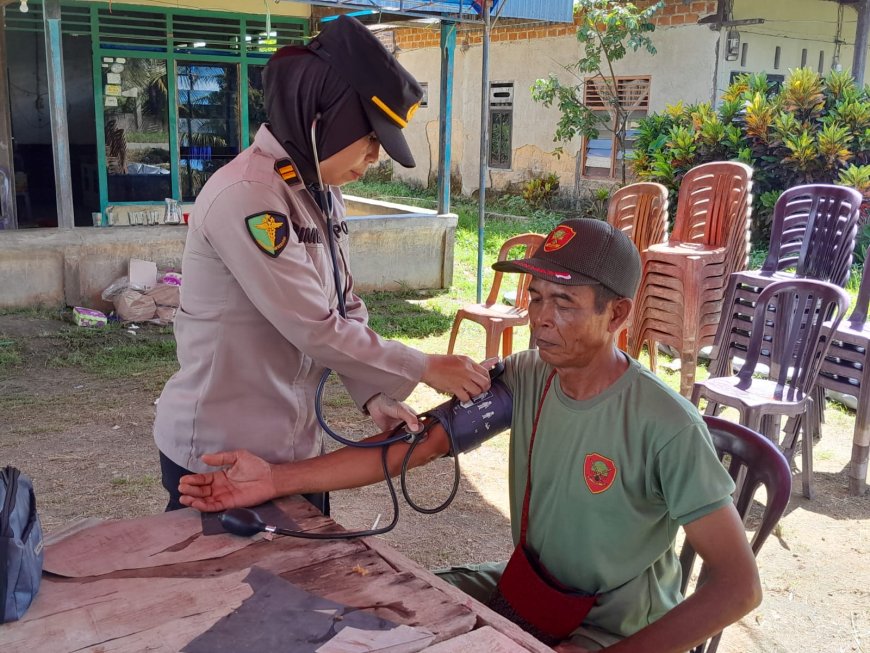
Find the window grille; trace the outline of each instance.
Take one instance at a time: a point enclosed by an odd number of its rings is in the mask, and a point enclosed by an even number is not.
[[[489,131],[490,135],[489,156],[489,166],[495,168],[510,169],[512,159],[512,132],[513,98],[514,86],[512,82],[495,82],[490,84],[489,105]]]
[[[586,79],[584,85],[584,104],[604,119],[598,137],[584,140],[581,159],[582,174],[589,177],[610,178],[617,176],[617,171],[621,166],[622,156],[628,156],[632,149],[638,120],[647,115],[649,108],[649,94],[651,78],[647,76],[639,77],[615,77],[615,90],[609,80],[600,77]],[[619,151],[618,141],[615,133],[617,117],[613,104],[614,98],[618,98],[621,107],[628,112],[629,116],[626,126],[625,153]]]

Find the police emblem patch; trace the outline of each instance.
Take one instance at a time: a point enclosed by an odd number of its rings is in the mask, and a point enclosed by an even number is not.
[[[255,214],[245,218],[246,225],[248,232],[259,249],[272,258],[277,258],[287,245],[289,236],[289,221],[285,215],[275,212],[264,212]]]
[[[612,460],[597,453],[586,454],[584,465],[584,479],[588,488],[592,493],[597,494],[605,491],[610,488],[617,475],[617,468]]]

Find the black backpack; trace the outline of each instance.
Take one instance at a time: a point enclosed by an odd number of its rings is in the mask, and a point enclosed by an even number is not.
[[[8,466],[0,470],[0,623],[17,620],[22,617],[36,595],[40,585],[44,556],[43,532],[36,510],[35,496],[31,480],[14,467]]]

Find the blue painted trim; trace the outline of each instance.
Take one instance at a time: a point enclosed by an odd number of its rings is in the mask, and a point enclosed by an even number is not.
[[[442,21],[440,35],[441,61],[439,105],[440,110],[439,143],[443,143],[443,152],[439,154],[438,186],[438,213],[446,213],[450,211],[450,203],[451,181],[450,176],[452,152],[452,105],[456,36],[457,31],[455,22]]]

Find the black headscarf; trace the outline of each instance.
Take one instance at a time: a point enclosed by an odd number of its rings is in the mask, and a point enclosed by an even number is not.
[[[317,114],[321,114],[316,130],[317,147],[320,161],[324,160],[373,131],[358,95],[331,66],[305,48],[298,46],[287,46],[275,53],[269,61],[263,73],[265,105],[271,131],[296,164],[303,179],[309,185],[317,182],[311,138],[311,126]]]

